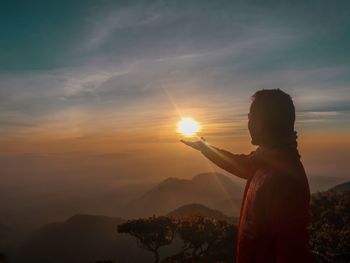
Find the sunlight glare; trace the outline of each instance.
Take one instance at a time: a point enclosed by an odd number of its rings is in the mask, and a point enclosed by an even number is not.
[[[183,117],[177,124],[177,128],[178,132],[186,136],[192,136],[199,132],[201,128],[199,123],[193,119],[189,117]]]

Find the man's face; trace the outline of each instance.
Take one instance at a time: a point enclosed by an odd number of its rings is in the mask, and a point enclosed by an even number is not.
[[[251,139],[251,143],[254,145],[259,145],[259,140],[261,133],[261,123],[256,116],[256,115],[250,108],[250,112],[248,114],[248,129],[250,133]]]

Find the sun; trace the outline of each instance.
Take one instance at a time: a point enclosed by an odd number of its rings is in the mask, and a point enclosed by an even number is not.
[[[200,131],[201,127],[199,123],[193,119],[189,117],[183,117],[177,124],[177,131],[185,136],[189,136],[188,137],[195,135],[198,132]]]

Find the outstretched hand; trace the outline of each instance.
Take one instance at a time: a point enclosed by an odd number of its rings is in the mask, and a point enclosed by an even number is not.
[[[208,148],[208,145],[206,143],[204,138],[202,137],[201,136],[200,140],[196,141],[191,141],[179,140],[186,145],[190,146],[191,147],[196,150],[201,151],[205,149],[206,148]]]

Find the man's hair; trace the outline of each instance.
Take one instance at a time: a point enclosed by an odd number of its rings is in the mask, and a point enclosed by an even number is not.
[[[251,106],[250,111],[253,116],[252,117],[256,119],[257,118],[265,124],[266,131],[268,136],[272,139],[276,140],[280,140],[290,136],[294,133],[295,109],[291,96],[279,89],[267,89],[269,90],[262,89],[264,90],[257,91],[252,97],[253,100]]]

